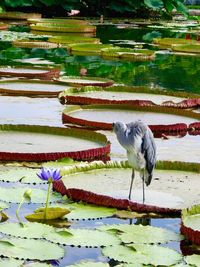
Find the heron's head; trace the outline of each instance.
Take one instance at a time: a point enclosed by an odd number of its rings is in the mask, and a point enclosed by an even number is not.
[[[113,130],[117,136],[120,132],[121,133],[124,132],[126,128],[126,124],[125,124],[121,122],[116,122],[112,124],[113,128]]]

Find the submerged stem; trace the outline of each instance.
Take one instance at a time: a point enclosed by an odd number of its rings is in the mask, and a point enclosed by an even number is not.
[[[50,194],[51,184],[52,184],[51,177],[48,181],[48,188],[46,202],[44,213],[44,220],[48,219],[47,218],[47,213],[49,201]]]

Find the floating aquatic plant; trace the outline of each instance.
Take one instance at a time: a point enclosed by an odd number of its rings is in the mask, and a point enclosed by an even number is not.
[[[48,188],[47,193],[46,202],[44,210],[42,210],[40,214],[39,214],[36,216],[37,218],[35,219],[44,219],[45,220],[49,219],[48,217],[48,213],[49,211],[52,212],[52,208],[50,208],[51,210],[48,209],[50,194],[51,187],[52,183],[61,179],[62,177],[59,169],[47,168],[42,168],[37,174],[37,175],[41,180],[49,182],[48,183]],[[62,216],[70,212],[69,211],[68,209],[62,209],[62,212],[57,215],[55,219]],[[57,207],[53,210],[57,211]],[[43,218],[40,215],[44,215]],[[36,214],[33,214],[33,218],[34,216]],[[26,218],[29,218],[30,220],[30,216]],[[51,220],[52,218],[52,217],[50,218]],[[38,218],[38,216],[39,215],[39,218]],[[60,212],[60,209],[59,210]]]
[[[21,207],[25,200],[27,200],[29,203],[31,200],[31,195],[32,191],[31,189],[27,189],[24,193],[20,202],[16,211],[16,216],[21,226],[23,226],[23,222],[22,224],[20,217],[19,216],[19,211]]]

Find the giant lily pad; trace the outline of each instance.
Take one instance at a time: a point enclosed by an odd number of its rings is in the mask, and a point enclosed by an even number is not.
[[[84,130],[74,129],[68,129],[56,127],[35,126],[23,125],[1,125],[0,128],[1,141],[0,152],[0,159],[3,160],[34,161],[43,161],[54,160],[65,157],[70,157],[76,159],[83,160],[107,156],[110,150],[110,145],[105,136],[99,133]]]
[[[159,45],[162,48],[170,48],[172,45],[177,44],[187,44],[191,45],[197,43],[199,43],[195,40],[190,40],[189,38],[189,40],[182,38],[157,38],[153,40],[154,43]]]
[[[22,80],[24,81],[16,80],[9,80],[5,81],[0,81],[0,93],[12,95],[23,95],[21,96],[28,95],[26,96],[37,95],[52,96],[56,97],[59,93],[67,88],[68,87],[64,84],[59,82],[53,82],[29,80]]]
[[[55,244],[42,240],[25,239],[9,238],[2,238],[0,241],[0,253],[3,257],[4,256],[21,259],[28,259],[32,260],[37,259],[43,261],[41,260],[46,260],[57,259],[62,258],[64,255],[64,249]]]
[[[189,240],[198,245],[200,245],[200,205],[195,205],[190,208],[186,209],[182,211],[182,220],[181,231]]]
[[[63,175],[62,182],[56,183],[54,184],[54,188],[63,194],[64,194],[77,201],[82,201],[104,206],[116,207],[122,209],[131,209],[135,211],[158,212],[166,213],[173,212],[178,213],[178,209],[181,208],[186,207],[197,201],[196,195],[192,194],[199,183],[199,163],[195,164],[176,162],[157,162],[157,169],[154,174],[155,180],[153,180],[151,185],[146,191],[146,198],[145,205],[138,203],[142,203],[142,180],[136,178],[135,186],[133,188],[132,201],[127,200],[131,176],[131,169],[126,162],[108,162],[105,164],[101,162],[92,162],[94,163],[86,164],[81,166],[65,168],[63,171]],[[179,191],[176,190],[178,186]]]
[[[180,235],[169,230],[168,230],[161,228],[151,226],[135,225],[120,224],[118,225],[107,225],[100,227],[101,230],[105,230],[107,232],[111,232],[116,230],[117,234],[123,243],[147,244],[166,243],[170,241],[179,241],[183,239]]]
[[[48,105],[45,104],[47,100],[44,96],[36,97],[27,97],[17,96],[19,97],[11,96],[1,96],[0,101],[1,110],[0,117],[0,125],[5,123],[10,124],[25,124],[28,122],[29,125],[40,125],[55,126],[59,126],[59,127],[63,126],[62,121],[60,115],[63,109],[56,97],[48,98]]]
[[[13,46],[23,48],[38,48],[49,49],[58,48],[58,45],[57,44],[52,42],[36,41],[32,40],[34,41],[26,40],[16,40],[12,42]]]
[[[200,100],[199,95],[180,92],[173,92],[161,90],[155,90],[140,86],[135,86],[130,87],[126,86],[113,86],[104,88],[95,86],[87,86],[79,88],[68,88],[61,93],[59,95],[60,102],[63,104],[76,104],[80,105],[97,104],[129,104],[143,106],[148,106],[161,105],[180,108],[194,107],[198,107],[200,104]],[[190,99],[190,105],[181,105],[182,101]]]
[[[120,244],[120,240],[115,236],[109,233],[103,232],[104,231],[85,229],[68,229],[67,231],[65,230],[58,230],[56,234],[52,232],[50,232],[45,236],[47,240],[57,243],[65,245],[69,245],[87,247],[95,247],[108,246]]]
[[[165,266],[169,266],[173,264],[175,264],[181,261],[182,259],[182,255],[177,252],[173,250],[168,248],[155,245],[129,245],[128,247],[122,246],[115,246],[103,248],[102,252],[106,256],[110,258],[121,262],[132,263],[136,264],[135,266],[139,265],[140,264],[151,264],[157,266],[161,265]]]
[[[30,26],[31,29],[37,31],[55,32],[75,33],[83,33],[81,32],[88,33],[95,33],[96,31],[96,27],[91,25],[82,25],[78,24],[76,25],[72,24],[70,25],[64,24],[60,23],[62,24],[57,23],[57,25],[49,23],[36,23],[36,25],[32,24]]]
[[[5,76],[22,77],[33,78],[37,79],[50,80],[54,78],[58,78],[59,76],[60,71],[59,69],[47,68],[43,68],[29,67],[1,67],[0,70],[0,76]]]
[[[89,23],[89,22],[85,20],[71,19],[70,19],[66,17],[67,18],[31,18],[26,21],[30,24],[44,23],[47,24],[49,23],[50,25],[55,23],[56,24],[65,24],[72,25],[70,24],[74,25],[78,24],[78,25],[82,24],[80,25],[88,25]]]
[[[93,219],[97,219],[107,217],[111,217],[115,214],[116,210],[115,208],[110,208],[99,206],[81,203],[71,203],[67,204],[60,204],[59,207],[70,209],[71,212],[67,215],[64,217],[67,218],[69,220],[80,220]]]
[[[18,260],[11,258],[1,258],[0,261],[0,267],[6,267],[4,266],[9,267],[21,267],[23,263],[23,260]]]
[[[65,83],[72,86],[76,86],[91,85],[95,86],[96,85],[101,86],[103,87],[112,85],[115,82],[109,79],[102,78],[96,77],[84,77],[68,76],[64,76],[58,80],[61,81],[59,82]]]
[[[88,261],[85,261],[78,263],[74,265],[70,265],[67,267],[109,267],[109,264],[107,263],[100,262]]]
[[[166,133],[176,131],[174,132],[179,132],[179,127],[187,131],[187,124],[193,123],[194,119],[200,120],[200,114],[187,110],[181,110],[173,108],[157,106],[149,106],[149,107],[125,105],[119,105],[112,104],[108,105],[93,105],[77,106],[67,107],[63,112],[62,118],[64,123],[70,123],[79,125],[90,128],[97,129],[112,130],[112,123],[117,120],[118,121],[122,121],[126,123],[131,122],[131,121],[139,119],[147,123],[155,134],[166,132]],[[164,121],[164,125],[160,123]]]
[[[198,42],[197,44],[193,44],[179,45],[172,45],[172,50],[178,52],[191,53],[200,54],[200,45]]]
[[[20,12],[10,11],[8,12],[1,12],[0,14],[0,18],[3,19],[14,19],[21,20],[30,18],[35,19],[39,19],[41,18],[41,14],[37,13],[26,13]]]
[[[154,51],[146,49],[139,49],[125,48],[121,48],[116,46],[116,47],[101,49],[101,53],[102,57],[109,58],[120,58],[129,60],[133,60],[137,61],[138,60],[140,61],[151,60],[155,58],[155,54]]]
[[[105,48],[110,48],[114,46],[111,44],[93,44],[83,43],[81,44],[71,44],[68,46],[68,50],[74,55],[101,55],[101,50]]]
[[[0,200],[12,203],[20,203],[25,191],[30,190],[30,188],[18,187],[9,187],[11,188],[0,187]],[[31,203],[45,203],[46,201],[46,190],[38,189],[33,189],[35,188],[31,189]],[[52,194],[51,192],[50,200],[51,202],[55,202],[59,200],[61,200],[61,196],[53,192]]]
[[[67,230],[63,229],[57,230],[50,226],[38,223],[28,223],[24,224],[24,227],[21,227],[20,224],[12,223],[4,224],[0,225],[0,232],[11,235],[25,238],[44,238],[52,242],[67,245],[95,247],[104,246],[109,246],[114,244],[117,245],[120,243],[120,240],[112,234],[104,232],[99,230],[81,229],[69,229]]]
[[[87,37],[79,36],[71,36],[67,35],[69,36],[53,36],[48,38],[49,41],[52,42],[58,43],[61,44],[66,44],[83,43],[93,43],[97,44],[100,43],[100,39],[96,38]]]

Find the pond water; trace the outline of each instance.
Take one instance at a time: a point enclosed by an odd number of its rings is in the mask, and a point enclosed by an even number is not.
[[[87,68],[87,76],[96,77],[94,76],[104,77],[112,79],[117,83],[129,85],[145,85],[151,88],[158,88],[170,90],[179,90],[196,93],[200,93],[200,56],[176,55],[170,52],[162,51],[156,54],[155,60],[151,61],[140,62],[113,60],[105,60],[98,56],[69,56],[65,49],[59,48],[50,50],[11,48],[9,45],[0,51],[0,64],[5,65],[13,63],[20,66],[21,62],[33,62],[39,65],[43,63],[61,64],[63,75],[78,75],[81,67]],[[57,99],[20,97],[0,96],[0,123],[23,124],[35,124],[57,126],[63,126],[61,122],[61,113],[64,107],[60,105]],[[168,37],[185,37],[185,31],[173,31],[164,29],[143,27],[136,27],[130,28],[128,24],[120,27],[110,26],[98,26],[97,33],[97,37],[104,43],[112,43],[116,45],[132,47],[133,41],[140,42],[147,42],[146,46],[155,49],[148,41],[152,34],[157,36]],[[200,140],[199,136],[187,136],[177,140],[170,140],[164,141],[160,139],[156,141],[159,147],[159,159],[185,160],[195,162],[199,162],[199,144]],[[106,224],[115,224],[120,223],[124,224],[135,223],[149,224],[179,232],[180,224],[180,219],[178,218],[124,220],[115,218],[107,218],[107,219],[79,221],[74,222],[71,227],[76,228],[92,228]],[[65,247],[66,255],[59,263],[60,267],[66,266],[83,259],[92,259],[102,261],[107,261],[107,257],[103,257],[99,248],[77,248],[68,246]],[[125,153],[114,140],[111,156],[112,159],[125,159]],[[21,217],[39,206],[38,205],[24,205],[20,214]],[[11,221],[17,221],[15,217],[16,204],[12,204],[10,209],[8,209],[8,214],[11,218]],[[172,242],[167,246],[180,251],[180,242]],[[110,133],[106,134],[112,139],[115,137]],[[109,265],[113,266],[117,263],[111,261]],[[106,113],[106,118],[108,118],[109,113]],[[178,149],[173,149],[176,145]],[[191,120],[192,119],[188,119],[188,124]],[[168,119],[171,120],[171,114]]]

